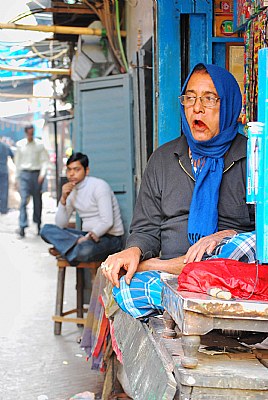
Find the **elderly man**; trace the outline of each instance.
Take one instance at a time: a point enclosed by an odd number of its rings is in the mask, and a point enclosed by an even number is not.
[[[201,260],[205,253],[210,254],[224,237],[232,237],[241,232],[249,232],[255,229],[254,208],[246,203],[246,137],[238,133],[238,119],[241,109],[241,93],[235,78],[225,69],[212,65],[197,64],[187,78],[180,97],[183,134],[178,138],[158,148],[151,157],[144,174],[125,250],[115,255],[109,256],[102,267],[104,275],[113,283],[115,300],[121,296],[122,286],[133,288],[132,278],[138,270],[140,261],[148,260],[142,268],[154,270],[154,278],[149,271],[141,273],[142,281],[139,285],[148,288],[156,282],[156,291],[162,291],[158,270],[166,270],[165,264],[173,264],[173,270],[179,274],[185,263]],[[148,298],[149,308],[154,309],[153,299]],[[118,283],[123,270],[126,274]],[[130,311],[134,317],[140,313]]]

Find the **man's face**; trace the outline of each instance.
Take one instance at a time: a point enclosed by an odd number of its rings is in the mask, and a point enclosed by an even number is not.
[[[76,184],[77,184],[83,180],[88,173],[89,172],[89,168],[86,168],[86,171],[84,168],[80,162],[81,161],[73,161],[75,162],[71,162],[67,167],[67,177],[68,181],[73,183]]]
[[[27,129],[26,133],[26,137],[28,141],[28,142],[32,142],[33,141],[34,133],[34,129],[32,128],[28,129]]]
[[[185,113],[187,121],[194,139],[198,141],[207,141],[211,139],[219,133],[220,102],[218,100],[214,108],[210,108],[204,107],[201,102],[200,98],[198,98],[193,106],[184,106]],[[196,97],[203,96],[212,96],[219,97],[210,75],[207,73],[202,71],[193,73],[189,80],[186,88],[185,95]]]

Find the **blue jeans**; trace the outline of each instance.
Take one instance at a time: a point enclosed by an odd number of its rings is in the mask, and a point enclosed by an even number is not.
[[[1,188],[0,193],[0,213],[7,213],[8,211],[8,173],[1,173],[0,171],[0,184]]]
[[[105,260],[109,255],[117,252],[122,249],[122,237],[110,235],[109,234],[103,235],[97,243],[91,240],[88,240],[78,244],[77,241],[80,237],[85,236],[87,232],[71,228],[65,228],[63,229],[53,224],[45,224],[41,230],[40,235],[45,242],[52,244],[63,257],[72,265],[76,265],[80,262],[101,261]]]
[[[19,187],[21,199],[20,208],[19,225],[22,229],[28,226],[27,205],[28,199],[31,195],[33,198],[33,221],[40,226],[41,224],[42,202],[42,195],[41,191],[42,185],[38,184],[39,171],[21,171],[19,181]]]

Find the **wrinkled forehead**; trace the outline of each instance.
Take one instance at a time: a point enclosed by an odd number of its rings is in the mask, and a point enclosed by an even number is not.
[[[211,93],[217,95],[218,95],[217,90],[211,77],[208,72],[204,71],[198,71],[196,72],[192,72],[194,73],[190,76],[185,89],[185,93],[189,91],[194,93],[197,92],[202,94]]]

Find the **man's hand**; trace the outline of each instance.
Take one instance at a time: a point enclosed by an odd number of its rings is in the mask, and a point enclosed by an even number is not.
[[[39,174],[38,179],[38,184],[41,185],[42,185],[45,177],[44,176],[40,176]]]
[[[97,243],[101,240],[100,239],[94,232],[90,231],[91,232],[88,232],[86,236],[88,240],[91,240],[95,242],[96,243]]]
[[[227,237],[231,237],[237,234],[237,232],[233,230],[223,230],[202,238],[197,242],[189,248],[184,258],[184,263],[194,262],[200,262],[205,252],[208,254],[211,254],[215,247],[220,243],[223,238]]]
[[[107,268],[103,268],[102,271],[105,277],[115,286],[119,289],[119,279],[121,275],[119,270],[123,269],[126,271],[125,280],[127,284],[129,284],[134,274],[137,270],[139,263],[141,254],[141,250],[137,247],[131,247],[120,252],[109,256],[108,257],[103,264]]]
[[[77,244],[83,243],[84,242],[88,240],[86,236],[82,236],[78,238],[80,239],[77,240]]]
[[[89,231],[91,232],[88,232],[85,236],[81,236],[78,240],[77,243],[81,243],[85,241],[90,240],[95,241],[93,242],[98,243],[100,240],[98,236],[93,232]]]
[[[68,182],[62,186],[62,193],[60,201],[63,205],[66,205],[66,200],[69,195],[72,191],[75,186],[75,183],[71,182]]]

